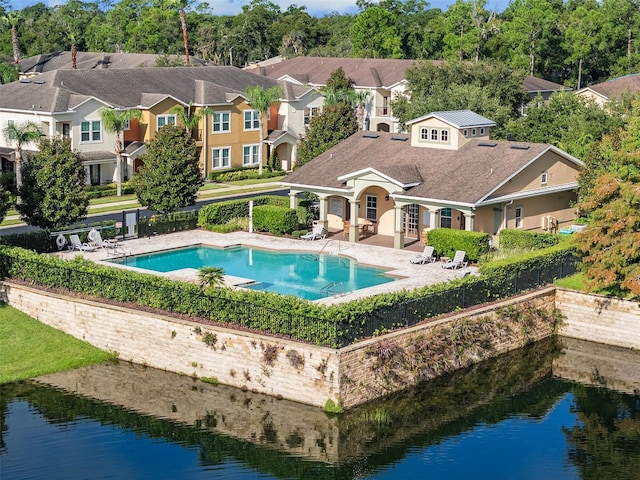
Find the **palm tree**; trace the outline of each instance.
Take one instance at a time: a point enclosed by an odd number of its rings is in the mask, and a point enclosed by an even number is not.
[[[271,107],[271,106],[279,101],[283,94],[282,89],[278,86],[271,87],[265,90],[262,86],[258,85],[247,87],[245,93],[249,103],[253,109],[259,111],[259,118],[260,142],[258,147],[259,169],[259,175],[262,175],[263,168],[262,153],[262,146],[263,140],[262,136],[263,132],[264,118]]]
[[[201,107],[196,112],[192,101],[185,107],[180,105],[176,105],[170,109],[170,112],[176,114],[179,121],[184,127],[188,136],[192,136],[193,130],[199,126],[200,121],[205,115],[209,115],[213,113],[213,110],[208,107]]]
[[[199,269],[198,273],[198,277],[200,281],[200,286],[203,292],[205,291],[206,287],[210,286],[214,286],[219,287],[225,285],[224,280],[224,271],[222,267],[203,266]]]
[[[166,5],[170,8],[178,8],[180,18],[185,54],[185,63],[187,66],[190,65],[190,59],[188,39],[187,32],[187,26],[185,9],[190,6],[193,0],[168,0]]]
[[[130,121],[134,119],[140,119],[142,114],[140,110],[127,110],[119,112],[110,108],[104,107],[99,110],[105,130],[110,133],[114,133],[116,137],[114,145],[114,151],[116,155],[116,172],[117,196],[122,196],[122,152],[124,151],[122,139],[121,140],[122,133]]]
[[[356,108],[356,118],[358,125],[359,130],[363,130],[364,128],[365,106],[369,96],[369,92],[365,91],[358,91],[353,93],[352,98],[353,103]]]
[[[11,37],[13,53],[14,64],[18,66],[19,60],[19,48],[18,35],[17,28],[18,24],[22,17],[21,12],[15,10],[9,12],[2,16],[1,20],[3,24],[8,24],[11,28]]]
[[[40,128],[35,122],[25,122],[20,124],[10,123],[2,129],[4,136],[7,142],[13,142],[15,155],[14,154],[16,185],[18,193],[22,185],[22,148],[30,143],[37,143],[40,139],[42,135]],[[15,202],[21,203],[19,192]]]

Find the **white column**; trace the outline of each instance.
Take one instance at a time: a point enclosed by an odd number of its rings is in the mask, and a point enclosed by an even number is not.
[[[468,231],[474,231],[474,219],[475,215],[476,214],[468,212],[470,213],[464,213],[465,221],[465,230]]]
[[[323,226],[326,230],[328,226],[328,221],[327,217],[328,211],[328,197],[325,195],[319,197],[319,223]]]
[[[297,192],[292,190],[291,189],[289,193],[290,207],[292,209],[296,209],[298,204]]]
[[[358,220],[359,200],[349,200],[350,208],[350,216],[349,239],[350,242],[359,242],[359,229]]]
[[[404,248],[405,233],[403,229],[403,219],[404,213],[402,205],[396,203],[394,206],[394,220],[395,224],[394,235],[394,248],[399,249]]]

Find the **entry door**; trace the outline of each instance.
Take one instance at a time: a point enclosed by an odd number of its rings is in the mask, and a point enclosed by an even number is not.
[[[403,227],[405,234],[406,238],[411,238],[418,239],[419,221],[419,206],[416,204],[411,204],[403,207]]]
[[[90,177],[91,185],[99,185],[100,183],[100,165],[99,165],[94,164],[89,166],[90,168]]]

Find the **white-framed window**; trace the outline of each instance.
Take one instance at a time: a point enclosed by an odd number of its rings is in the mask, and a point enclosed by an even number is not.
[[[259,129],[259,118],[260,112],[256,110],[244,110],[244,130],[255,130]]]
[[[212,155],[212,168],[215,169],[226,168],[230,167],[230,147],[220,147],[216,148],[213,148]]]
[[[13,120],[7,120],[7,124],[8,126],[12,126],[15,125],[15,121]]]
[[[485,130],[484,128],[480,128],[480,135],[484,135],[485,134]]]
[[[243,145],[243,166],[250,166],[259,164],[259,145]]]
[[[423,140],[429,140],[429,129],[424,127],[420,129],[420,139]]]
[[[309,107],[304,109],[304,125],[308,125],[311,119],[312,118],[320,113],[320,108],[318,107]]]
[[[473,129],[472,130],[472,136],[476,136],[477,134],[477,132],[475,128]]]
[[[131,120],[128,119],[124,120],[123,130],[127,130],[126,131],[130,130],[130,121]]]
[[[442,129],[440,133],[440,141],[443,142],[448,142],[449,140],[449,131],[446,129]]]
[[[166,125],[175,125],[176,123],[176,115],[158,115],[156,119],[157,121],[157,131]]]
[[[541,183],[542,185],[546,185],[548,182],[548,173],[547,171],[543,171],[541,174]]]
[[[102,140],[101,133],[101,120],[93,120],[89,121],[81,121],[81,136],[80,140],[82,143],[91,142],[98,142]]]
[[[227,133],[231,131],[230,118],[230,111],[221,111],[219,112],[213,112],[213,133]]]
[[[431,141],[438,141],[438,130],[434,128],[435,129],[431,129]]]
[[[467,137],[468,135],[468,129],[463,129],[463,131],[462,132],[464,137]]]
[[[372,221],[377,221],[377,196],[373,195],[366,195],[366,219]]]
[[[519,206],[515,208],[515,228],[520,229],[523,227],[523,207]]]
[[[440,211],[440,228],[451,228],[452,224],[452,209],[450,208],[442,208]]]

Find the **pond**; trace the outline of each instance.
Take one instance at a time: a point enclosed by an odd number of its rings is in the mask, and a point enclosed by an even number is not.
[[[387,479],[408,478],[451,479],[637,479],[640,462],[640,396],[632,394],[640,390],[640,355],[635,352],[565,339],[548,340],[428,383],[405,393],[359,407],[338,416],[325,415],[320,409],[127,363],[100,365],[1,386],[0,478],[5,479],[210,479]]]

